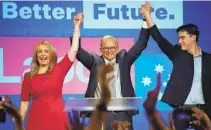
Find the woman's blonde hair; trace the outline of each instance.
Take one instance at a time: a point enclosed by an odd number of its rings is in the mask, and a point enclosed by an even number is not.
[[[29,75],[30,80],[36,73],[37,75],[37,73],[39,69],[39,65],[40,67],[37,57],[37,53],[40,45],[44,45],[47,46],[47,47],[49,51],[50,55],[49,59],[50,57],[50,64],[46,72],[47,73],[48,73],[52,70],[53,66],[57,63],[57,57],[56,52],[52,45],[47,41],[41,41],[35,48],[33,55],[32,63],[32,67],[30,72]]]

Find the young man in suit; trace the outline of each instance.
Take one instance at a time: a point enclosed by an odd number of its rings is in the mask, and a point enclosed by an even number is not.
[[[210,99],[211,91],[211,55],[205,52],[200,48],[198,44],[199,36],[199,30],[197,26],[193,24],[189,24],[183,25],[177,28],[178,37],[179,41],[179,44],[173,45],[166,39],[162,35],[159,31],[157,27],[153,22],[152,17],[151,19],[150,12],[151,6],[149,2],[146,2],[141,8],[143,14],[147,22],[149,28],[150,34],[157,43],[160,48],[167,56],[171,60],[173,64],[173,68],[170,79],[167,85],[166,89],[162,98],[162,101],[166,103],[175,108],[180,107],[189,107],[191,106],[198,107],[202,110],[211,118],[211,97]]]

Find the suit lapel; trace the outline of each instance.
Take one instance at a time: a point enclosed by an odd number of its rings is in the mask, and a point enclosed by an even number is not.
[[[105,64],[105,61],[103,57],[103,55],[100,56],[100,57]]]
[[[206,87],[205,89],[206,85],[204,83],[205,76],[206,74],[205,75],[206,71],[206,61],[205,57],[206,59],[206,55],[202,50],[202,61],[201,62],[202,66],[201,70],[202,68],[201,73],[201,81],[202,87],[203,95],[205,95]]]

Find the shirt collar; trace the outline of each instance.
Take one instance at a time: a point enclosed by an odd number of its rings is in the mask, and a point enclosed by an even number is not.
[[[116,59],[115,58],[111,61],[110,61],[103,57],[103,58],[105,62],[105,64],[106,64],[113,63],[111,64],[116,63]]]

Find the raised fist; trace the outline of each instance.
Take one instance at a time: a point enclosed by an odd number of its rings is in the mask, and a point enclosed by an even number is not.
[[[84,17],[83,13],[79,13],[75,15],[74,18],[74,25],[76,26],[80,26],[84,18]]]

